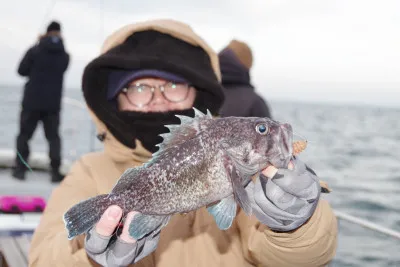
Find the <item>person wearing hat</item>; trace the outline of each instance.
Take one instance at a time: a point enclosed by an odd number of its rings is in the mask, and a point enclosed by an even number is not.
[[[258,94],[256,93],[253,85],[251,84],[250,71],[253,64],[253,57],[251,49],[246,43],[234,39],[223,49],[218,53],[222,77],[222,84],[224,88],[225,100],[220,112],[222,117],[232,116],[255,117],[265,117],[272,118],[271,112],[267,102]]]
[[[28,142],[32,137],[40,120],[43,124],[45,136],[49,144],[49,150],[51,177],[51,182],[60,182],[64,176],[59,172],[61,161],[61,143],[59,132],[60,116],[64,74],[68,67],[69,63],[69,55],[65,50],[61,33],[61,28],[60,23],[53,21],[48,25],[46,33],[40,37],[38,42],[26,52],[18,67],[18,75],[28,78],[24,89],[20,115],[19,132],[16,142],[16,152],[15,165],[12,171],[12,176],[20,180],[24,180],[27,169],[24,162],[28,162],[29,155],[30,151]]]
[[[159,267],[182,266],[323,266],[334,257],[336,245],[336,219],[328,203],[320,198],[318,178],[299,161],[293,171],[279,171],[279,182],[270,186],[266,196],[263,190],[261,180],[257,179],[253,190],[247,191],[255,196],[254,208],[263,216],[265,224],[239,210],[231,228],[225,231],[220,230],[211,214],[204,208],[185,214],[175,214],[162,231],[135,241],[128,235],[128,227],[136,211],[123,214],[121,207],[113,205],[107,208],[97,223],[84,234],[68,240],[62,215],[72,206],[91,197],[110,192],[121,175],[129,168],[142,165],[150,160],[162,138],[158,135],[169,131],[163,125],[180,123],[175,114],[194,117],[193,107],[203,112],[209,111],[216,117],[224,100],[217,54],[187,25],[178,21],[165,19],[148,21],[127,25],[117,30],[106,39],[99,56],[91,61],[84,70],[82,81],[83,93],[90,113],[97,127],[98,138],[104,143],[104,150],[86,154],[76,161],[68,174],[60,185],[54,189],[31,242],[29,256],[29,266],[155,266]]]

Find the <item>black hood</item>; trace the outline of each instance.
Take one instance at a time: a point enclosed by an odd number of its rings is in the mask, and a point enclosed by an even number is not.
[[[134,139],[139,139],[148,150],[155,152],[154,145],[162,140],[158,135],[169,130],[162,125],[180,122],[173,114],[180,114],[193,115],[193,109],[166,113],[148,113],[120,111],[116,110],[115,105],[107,100],[108,78],[114,70],[156,69],[175,73],[183,77],[191,83],[197,90],[194,106],[204,112],[208,109],[216,116],[224,100],[222,88],[213,70],[208,54],[202,49],[168,35],[152,30],[137,32],[127,38],[125,42],[117,46],[90,62],[85,69],[82,80],[82,88],[85,99],[89,107],[119,141],[128,147],[135,148]]]
[[[231,49],[227,48],[219,53],[219,58],[220,66],[222,77],[222,85],[246,85],[253,88],[250,82],[250,77],[249,70],[242,64],[240,62],[235,55]]]
[[[65,51],[63,42],[61,37],[57,36],[46,36],[40,40],[39,45],[40,48],[50,52],[60,53]]]

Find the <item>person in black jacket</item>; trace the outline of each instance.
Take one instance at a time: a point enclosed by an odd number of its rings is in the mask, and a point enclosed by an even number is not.
[[[59,128],[62,94],[63,80],[64,74],[69,64],[69,55],[65,50],[61,33],[61,27],[60,23],[53,21],[48,25],[46,34],[39,37],[39,42],[27,51],[19,65],[18,70],[18,74],[29,79],[25,85],[20,116],[20,125],[19,134],[16,141],[17,151],[16,159],[12,174],[16,178],[24,181],[27,168],[24,163],[29,158],[29,147],[28,142],[32,137],[39,121],[43,122],[45,136],[49,144],[49,151],[52,179],[53,182],[60,182],[63,178],[59,171],[61,163],[61,141],[59,135]]]
[[[220,111],[220,115],[223,117],[232,116],[255,117],[267,117],[271,118],[271,111],[266,101],[261,96],[256,93],[251,81],[249,72],[253,63],[253,59],[252,52],[248,45],[243,42],[236,40],[232,40],[219,54],[219,60],[222,77],[222,84],[224,88],[225,101]]]

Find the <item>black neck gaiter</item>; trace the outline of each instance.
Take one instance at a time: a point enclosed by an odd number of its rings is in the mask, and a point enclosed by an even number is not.
[[[194,113],[193,109],[186,109],[184,110],[180,110],[165,112],[152,112],[148,113],[129,111],[116,111],[116,115],[123,123],[118,125],[118,129],[112,125],[108,125],[108,128],[113,135],[125,145],[132,148],[135,148],[135,139],[140,140],[143,146],[148,150],[153,153],[158,150],[157,144],[161,143],[163,139],[159,134],[170,132],[164,125],[175,124],[180,124],[180,119],[174,115],[184,115],[193,117]],[[122,125],[123,129],[120,129]]]

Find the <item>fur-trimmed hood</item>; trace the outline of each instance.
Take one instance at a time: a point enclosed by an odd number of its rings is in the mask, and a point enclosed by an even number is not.
[[[88,64],[85,69],[82,81],[82,86],[86,102],[97,128],[98,134],[102,136],[106,152],[113,155],[117,160],[123,160],[122,157],[134,154],[150,157],[151,153],[143,148],[141,141],[136,138],[134,148],[129,147],[119,140],[123,139],[115,129],[114,125],[122,120],[104,107],[109,104],[103,97],[108,75],[110,69],[126,69],[157,68],[175,72],[189,80],[198,89],[198,93],[207,95],[200,106],[204,109],[209,109],[216,115],[224,99],[221,83],[221,75],[218,56],[212,48],[186,24],[174,20],[160,19],[127,25],[119,29],[109,36],[102,45],[100,55]],[[128,129],[119,132],[129,133]],[[175,43],[169,46],[173,39]],[[188,54],[194,57],[187,58]]]

